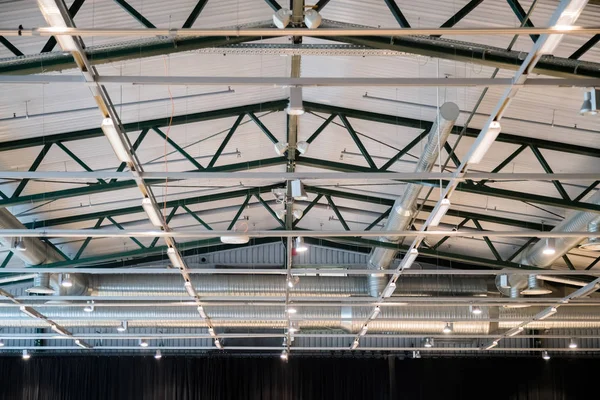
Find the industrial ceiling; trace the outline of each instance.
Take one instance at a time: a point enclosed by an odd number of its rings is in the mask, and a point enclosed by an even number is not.
[[[600,105],[600,4],[581,0],[328,1],[217,0],[23,0],[0,2],[0,355],[61,353],[104,354],[259,353],[287,358],[299,354],[403,354],[410,357],[456,355],[594,356],[600,349],[600,263],[600,137],[597,111]]]

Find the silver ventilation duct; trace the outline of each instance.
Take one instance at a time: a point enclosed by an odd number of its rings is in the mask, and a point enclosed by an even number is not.
[[[179,276],[171,275],[167,276],[151,275],[119,276],[120,275],[92,275],[86,278],[90,287],[86,290],[77,290],[81,293],[86,292],[95,296],[180,296],[186,294],[182,280]],[[256,275],[210,275],[196,276],[192,275],[192,283],[199,296],[279,296],[286,294],[286,276]],[[415,276],[406,276],[398,281],[397,295],[412,296],[459,295],[482,295],[487,293],[488,281],[483,277]],[[307,276],[301,278],[293,288],[289,289],[291,297],[298,296],[346,297],[368,295],[368,287],[364,278],[352,276],[348,277],[319,277]]]
[[[522,264],[537,267],[549,267],[571,249],[578,245],[581,241],[586,239],[586,237],[557,237],[554,244],[555,250],[555,254],[543,254],[545,243],[543,240],[530,247],[523,252],[519,262]],[[571,214],[552,230],[552,232],[578,232],[587,230],[590,224],[598,224],[600,221],[600,214],[592,212],[577,211]],[[600,191],[598,191],[586,202],[596,204],[600,204]]]
[[[460,112],[459,108],[455,103],[447,102],[440,107],[437,120],[432,126],[422,155],[416,167],[414,172],[430,172],[435,164],[441,148],[446,142]],[[416,202],[422,186],[414,183],[407,183],[403,195],[395,201],[393,208],[382,231],[383,235],[386,231],[405,230],[414,215]],[[377,247],[371,251],[367,268],[377,270],[383,270],[389,268],[397,254],[396,250]],[[384,275],[375,274],[368,277],[370,296],[377,297],[385,287],[386,281]],[[383,236],[378,239],[383,242],[398,243],[403,237]]]
[[[498,322],[485,321],[491,318],[487,307],[482,307],[482,315],[472,315],[467,307],[403,306],[405,307],[383,307],[379,317],[369,323],[369,333],[397,332],[433,334],[441,333],[446,322],[453,322],[455,333],[470,334],[488,334],[497,328],[510,329],[531,318],[545,308],[533,307],[522,309],[498,308]],[[80,307],[40,307],[40,311],[50,319],[60,325],[68,328],[77,327],[118,327],[122,321],[128,321],[128,327],[206,327],[205,323],[193,307],[126,307],[96,307],[93,313],[87,313]],[[289,325],[283,307],[258,306],[254,307],[233,307],[205,306],[205,310],[210,317],[214,326],[225,328],[251,328],[284,329]],[[364,321],[372,309],[368,307],[336,307],[299,307],[292,320],[301,330],[318,329],[342,329],[348,332],[356,333],[362,328]],[[600,328],[600,310],[596,307],[580,307],[570,306],[560,308],[557,314],[547,319],[530,323],[527,327],[532,329],[577,328]],[[48,324],[44,321],[27,317],[16,308],[0,308],[0,327],[48,328]]]

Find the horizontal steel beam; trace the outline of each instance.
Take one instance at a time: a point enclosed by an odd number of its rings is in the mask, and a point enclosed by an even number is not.
[[[40,228],[36,229],[0,229],[0,237],[90,237],[94,238],[105,237],[148,237],[201,238],[212,238],[226,236],[230,237],[243,238],[313,237],[328,238],[359,237],[381,237],[381,231],[351,231],[347,230],[339,231],[275,230],[260,230],[243,232],[227,230],[222,231],[212,230],[172,230],[167,232],[160,230],[96,229],[57,229]],[[437,237],[441,236],[458,237],[502,237],[525,238],[537,237],[541,238],[588,237],[600,237],[600,232],[579,231],[573,232],[562,232],[548,231],[544,232],[530,231],[479,231],[469,230],[465,232],[461,231],[430,230],[421,232],[412,230],[406,231],[386,231],[386,235],[401,237]]]
[[[389,172],[249,172],[242,171],[236,172],[165,172],[140,172],[140,178],[147,179],[207,180],[215,179],[221,180],[269,180],[282,181],[299,179],[304,180],[402,180],[406,181],[437,180],[451,178],[452,173],[423,172],[419,173]],[[582,181],[595,181],[600,179],[600,172],[596,173],[467,173],[457,179],[464,181],[473,180],[491,180],[500,181],[509,180],[532,181],[554,180],[559,181],[573,180]],[[85,179],[95,181],[99,179],[122,179],[131,177],[131,172],[95,171],[0,171],[0,179]]]
[[[346,77],[302,77],[298,78],[284,77],[192,76],[104,76],[97,77],[97,82],[106,85],[181,85],[187,86],[198,85],[206,86],[211,85],[257,86],[304,87],[383,87],[387,86],[396,87],[475,87],[514,86],[518,87],[531,86],[566,88],[578,87],[583,88],[600,86],[600,79],[595,78],[549,79],[544,78],[528,79],[521,83],[514,83],[511,78],[396,78]],[[86,82],[82,76],[68,75],[0,75],[0,84],[82,84]]]
[[[596,26],[589,27],[573,26],[539,27],[525,27],[445,28],[321,28],[317,29],[297,28],[278,29],[274,28],[219,28],[213,29],[179,28],[168,29],[160,28],[67,28],[37,27],[25,29],[11,28],[0,28],[0,35],[7,37],[16,36],[69,36],[92,37],[96,36],[107,37],[149,37],[166,36],[171,38],[200,37],[237,37],[241,36],[260,37],[313,36],[331,37],[346,36],[389,36],[396,37],[422,35],[426,36],[437,35],[470,36],[484,35],[488,36],[507,35],[553,34],[570,35],[587,35],[600,33],[600,27]]]

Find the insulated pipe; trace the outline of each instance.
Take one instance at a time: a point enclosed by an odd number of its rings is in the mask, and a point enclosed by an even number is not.
[[[434,166],[440,153],[440,149],[445,143],[460,113],[459,107],[455,103],[447,102],[440,107],[438,116],[429,133],[427,143],[416,167],[414,172],[430,172]],[[382,232],[389,231],[405,230],[413,217],[415,212],[415,207],[422,185],[410,183],[405,186],[404,194],[394,202],[392,211]],[[396,250],[377,247],[372,250],[367,265],[369,269],[381,270],[389,268],[397,254]],[[368,277],[370,296],[378,297],[387,284],[384,275],[375,274]],[[378,239],[383,242],[398,243],[403,237],[383,236]]]
[[[587,238],[583,236],[581,237],[557,237],[554,244],[555,250],[555,254],[544,254],[545,241],[541,240],[524,251],[520,259],[519,263],[530,266],[541,267],[549,267],[556,261],[581,242]],[[567,232],[579,232],[588,230],[591,223],[600,223],[600,214],[596,213],[579,211],[571,214],[567,217],[550,232],[554,233]],[[600,191],[597,191],[586,203],[596,204],[600,204]]]

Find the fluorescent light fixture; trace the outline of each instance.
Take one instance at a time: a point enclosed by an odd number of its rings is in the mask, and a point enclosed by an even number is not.
[[[172,265],[176,268],[181,269],[183,268],[183,264],[176,249],[170,246],[167,250],[167,254],[170,260]]]
[[[351,346],[351,350],[356,350],[354,349],[358,348],[359,344],[359,340],[357,339],[355,339],[352,344]]]
[[[208,330],[209,333],[211,337],[215,338],[217,337],[213,327],[209,327]]]
[[[277,155],[281,156],[285,155],[285,153],[288,149],[288,143],[280,142],[278,142],[274,144],[274,148]]]
[[[371,317],[371,319],[376,319],[380,313],[381,311],[381,310],[380,306],[376,306],[373,311]]]
[[[524,327],[520,326],[519,327],[512,329],[507,333],[507,336],[512,337],[517,335],[524,331]]]
[[[273,14],[273,22],[276,27],[280,29],[285,29],[288,25],[290,21],[291,13],[290,9],[282,8]]]
[[[86,306],[83,308],[84,312],[88,312],[89,313],[93,312],[95,310],[94,301],[92,300],[93,301],[88,301]]]
[[[292,334],[297,332],[298,330],[299,329],[293,326],[290,326],[288,329],[288,333]]]
[[[124,144],[123,141],[116,128],[111,118],[106,118],[102,120],[101,128],[105,135],[108,139],[118,159],[122,162],[131,163],[131,157]]]
[[[568,347],[571,349],[575,349],[579,346],[578,345],[577,341],[573,338],[571,338]]]
[[[294,115],[298,116],[304,114],[305,111],[303,107],[303,98],[302,87],[290,87],[290,95],[288,108],[286,110],[289,115]]]
[[[0,347],[4,347],[5,345],[4,341],[2,340],[4,339],[0,339]]]
[[[215,346],[219,349],[223,349],[223,347],[220,341],[218,340],[220,339],[215,339],[214,342]]]
[[[155,359],[159,360],[163,357],[162,356],[161,350],[157,349],[154,356]]]
[[[362,328],[359,333],[359,336],[363,336],[367,333],[368,329],[368,325],[366,323]]]
[[[445,215],[451,205],[450,200],[446,198],[445,198],[441,200],[440,206],[434,215],[429,225],[433,227],[438,226],[441,220]]]
[[[286,214],[286,210],[277,210],[276,213],[277,217],[281,220],[285,220]]]
[[[198,313],[200,314],[201,318],[206,319],[207,319],[207,315],[203,307],[204,306],[198,306],[197,309]]]
[[[308,9],[307,11],[306,9],[304,16],[304,20],[305,24],[308,29],[315,29],[319,27],[322,21],[322,17],[321,16],[316,10],[312,9]]]
[[[305,141],[298,141],[296,145],[296,148],[301,155],[305,154],[308,150],[309,149],[310,143],[309,143]]]
[[[478,306],[470,306],[469,308],[471,313],[475,315],[481,315],[482,313],[482,311],[480,307]]]
[[[142,347],[148,347],[148,345],[149,345],[147,340],[145,339],[139,339],[139,346]]]
[[[540,312],[537,317],[536,320],[543,320],[553,315],[557,312],[557,308],[555,307],[550,307]]]
[[[302,218],[303,214],[303,211],[299,209],[293,209],[292,212],[292,214],[295,219],[299,219]],[[279,218],[282,219],[284,218]]]
[[[73,282],[69,273],[64,273],[66,274],[61,274],[61,286],[67,288],[69,288],[73,286]]]
[[[238,235],[234,236],[221,236],[220,239],[222,243],[229,244],[245,244],[249,242],[250,241],[250,237],[246,235]]]
[[[283,361],[287,361],[288,359],[288,352],[285,350],[283,350],[280,356],[280,357]]]
[[[426,337],[424,343],[424,347],[428,348],[432,348],[433,346],[433,339],[428,337]]]
[[[297,312],[298,311],[294,308],[289,308],[285,311],[289,314],[296,314]]]
[[[443,333],[444,333],[448,334],[453,332],[453,324],[449,322],[447,323],[446,323],[443,329]]]
[[[57,333],[64,336],[68,336],[68,333],[62,328],[56,325],[57,324],[52,324],[51,327],[52,330]]]
[[[24,360],[28,360],[32,357],[31,356],[25,348],[22,352],[22,359]]]
[[[295,201],[296,200],[307,200],[308,198],[307,194],[301,181],[302,180],[294,180],[288,182],[288,185],[290,185],[291,197],[293,197]]]
[[[25,242],[23,238],[19,238],[21,239],[17,242],[15,249],[16,247],[16,250],[22,252],[27,251],[27,248]]]
[[[555,238],[546,238],[545,243],[543,250],[543,254],[546,255],[553,255],[556,253],[555,244]]]
[[[387,298],[391,297],[396,289],[396,284],[393,282],[391,282],[386,288],[383,293],[383,297],[386,298]]]
[[[159,227],[163,227],[163,218],[159,214],[152,202],[150,198],[146,197],[142,201],[142,206],[153,226]]]
[[[72,52],[80,50],[72,36],[60,35],[68,30],[65,20],[56,4],[53,0],[38,0],[38,6],[42,13],[46,21],[56,35],[55,36],[58,42],[63,50]]]
[[[550,356],[546,350],[545,349],[542,353],[542,358],[545,360],[550,360]]]
[[[75,339],[75,344],[80,347],[85,349],[89,349],[91,347],[85,343],[79,340],[80,339]]]
[[[305,252],[309,249],[308,248],[304,242],[304,239],[301,237],[297,237],[295,240],[295,248],[297,252]]]
[[[292,279],[290,278],[287,279],[287,285],[289,289],[290,287],[290,289],[294,287],[294,283]]]
[[[34,309],[31,308],[26,306],[20,306],[19,308],[21,312],[32,318],[38,318],[38,316]]]
[[[583,10],[588,1],[586,0],[571,0],[562,13],[561,13],[556,22],[553,26],[554,28],[566,30],[572,28],[573,23],[577,20],[580,14]],[[562,40],[563,34],[550,34],[546,41],[540,49],[539,52],[543,54],[553,53],[553,52]]]
[[[498,341],[496,340],[494,341],[484,349],[489,350],[497,346],[498,345]]]
[[[197,295],[192,283],[190,281],[186,281],[184,284],[184,288],[185,288],[189,296],[195,298]]]
[[[484,134],[482,139],[468,161],[469,164],[479,164],[499,134],[501,130],[501,124],[497,121],[492,121],[486,133]]]
[[[588,287],[586,286],[585,286],[573,293],[578,295],[576,296],[578,297],[584,297],[589,295],[595,292],[599,289],[600,289],[600,283],[596,283]]]
[[[117,331],[120,332],[125,332],[128,328],[128,321],[122,321],[120,325],[117,327]]]
[[[402,269],[406,269],[410,268],[418,256],[419,253],[417,249],[415,248],[414,248],[409,251],[409,252],[405,262],[402,268]]]

